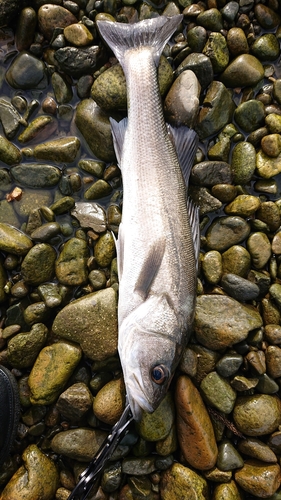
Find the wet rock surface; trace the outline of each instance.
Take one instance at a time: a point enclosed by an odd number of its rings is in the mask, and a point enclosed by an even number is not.
[[[126,86],[122,69],[100,37],[95,20],[104,19],[132,22],[146,18],[183,12],[184,18],[170,44],[165,46],[158,73],[166,120],[173,126],[187,125],[197,130],[200,140],[191,175],[189,193],[200,209],[201,247],[194,329],[165,399],[153,414],[144,414],[119,445],[101,477],[97,493],[91,492],[92,500],[164,500],[186,498],[248,500],[255,498],[280,498],[280,433],[281,325],[281,222],[280,207],[281,139],[280,6],[277,1],[191,3],[187,0],[174,4],[98,1],[2,1],[0,10],[1,84],[0,109],[0,302],[1,306],[0,362],[12,370],[19,383],[22,416],[10,457],[0,469],[0,495],[2,500],[66,500],[82,472],[125,407],[125,390],[117,349],[118,276],[114,238],[122,218],[122,181],[113,146],[110,117],[120,121],[127,113]],[[147,197],[153,196],[153,186],[147,186]]]

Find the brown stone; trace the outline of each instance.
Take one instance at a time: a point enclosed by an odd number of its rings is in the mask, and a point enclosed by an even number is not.
[[[264,462],[260,462],[256,460],[245,461],[244,467],[235,473],[235,480],[241,488],[258,498],[267,498],[274,494],[280,486],[281,478],[280,466],[277,464],[269,464]]]
[[[187,376],[180,376],[177,382],[175,399],[177,410],[177,420],[178,438],[181,449],[185,459],[191,466],[201,470],[207,470],[213,467],[216,462],[218,452],[213,427],[208,413],[199,392]]]
[[[68,10],[58,5],[46,4],[41,6],[38,12],[38,17],[39,29],[49,41],[52,37],[53,31],[56,28],[64,28],[69,25],[77,23],[76,17]]]

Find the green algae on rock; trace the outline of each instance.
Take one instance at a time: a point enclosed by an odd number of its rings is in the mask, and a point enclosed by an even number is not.
[[[40,352],[37,358],[29,376],[28,382],[31,393],[31,399],[32,404],[39,405],[51,404],[55,402],[62,389],[78,364],[82,356],[82,352],[79,346],[67,342],[61,341],[43,348]]]

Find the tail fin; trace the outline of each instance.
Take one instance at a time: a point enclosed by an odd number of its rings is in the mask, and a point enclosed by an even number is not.
[[[97,21],[98,28],[103,38],[112,50],[122,66],[125,52],[130,49],[145,46],[150,46],[154,49],[153,53],[155,63],[158,67],[160,57],[165,45],[173,34],[183,17],[182,15],[176,15],[171,17],[160,16],[155,18],[144,20],[134,24],[116,23],[108,21]]]

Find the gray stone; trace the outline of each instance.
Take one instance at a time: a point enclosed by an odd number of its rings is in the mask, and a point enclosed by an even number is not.
[[[202,295],[197,298],[194,326],[197,340],[209,349],[219,350],[233,345],[247,338],[249,332],[262,326],[262,319],[260,315],[256,310],[247,308],[232,298],[221,295]]]
[[[89,294],[68,304],[57,315],[53,324],[53,330],[56,335],[71,340],[80,344],[86,356],[93,360],[103,360],[116,354],[117,350],[117,301],[115,291],[111,288],[107,288],[94,293]]]

